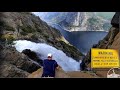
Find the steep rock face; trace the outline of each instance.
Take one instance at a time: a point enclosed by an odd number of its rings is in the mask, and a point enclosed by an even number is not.
[[[65,30],[67,30],[72,31],[74,28],[74,31],[77,31],[75,29],[79,28],[80,27],[82,26],[83,21],[85,18],[85,13],[75,12],[69,12],[64,20],[57,24],[61,25]]]
[[[39,58],[37,54],[29,49],[26,49],[21,52],[23,53],[29,57],[31,59],[35,61],[41,65],[43,64],[42,60]]]
[[[28,40],[33,41],[39,43],[45,43],[57,48],[65,52],[67,56],[69,56],[79,61],[82,54],[76,48],[65,42],[65,41],[62,37],[59,31],[49,26],[38,17],[28,12],[1,12],[0,15],[0,77],[27,77],[29,74],[38,69],[41,68],[37,59],[29,57],[29,54],[24,51],[25,52],[20,53],[13,48],[12,45],[14,40]],[[30,51],[28,52],[33,55],[34,52]],[[34,59],[36,60],[33,60]]]
[[[61,22],[66,23],[67,23],[69,27],[73,27],[76,26],[76,27],[81,25],[83,20],[84,20],[85,16],[85,13],[75,12],[71,12],[67,14],[69,15],[64,19],[65,20]]]
[[[116,12],[116,13],[113,18],[111,22],[112,26],[115,27],[119,28],[120,26],[119,22],[120,24],[120,12]]]
[[[120,24],[119,19],[120,13],[116,13],[113,18],[111,22],[112,26],[110,29],[109,33],[107,35],[103,40],[99,41],[99,43],[95,45],[93,45],[93,48],[110,49],[114,49],[119,50],[119,52],[120,52],[120,33],[119,24]],[[91,51],[89,51],[86,56],[84,60],[84,62],[87,64],[85,65],[89,65],[87,66],[90,67],[91,57]],[[120,54],[120,53],[119,53],[119,56]]]
[[[3,47],[3,49],[1,49],[0,56],[0,77],[26,77],[31,73],[36,70],[40,68],[40,65],[39,64],[34,62],[31,60],[25,55],[16,51],[15,48],[11,47]]]

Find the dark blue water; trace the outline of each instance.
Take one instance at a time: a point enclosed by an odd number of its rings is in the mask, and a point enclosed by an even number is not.
[[[54,27],[58,29],[58,31],[59,29],[61,33],[69,43],[73,45],[81,51],[79,52],[86,53],[87,53],[93,45],[93,44],[97,44],[99,40],[101,40],[106,36],[108,32],[100,31],[81,31],[69,32],[61,28],[60,26],[56,25],[51,25]]]

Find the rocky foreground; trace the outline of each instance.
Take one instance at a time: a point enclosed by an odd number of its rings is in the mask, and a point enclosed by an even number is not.
[[[57,70],[56,69],[56,74],[55,78],[99,78],[99,76],[97,76],[94,72],[90,72],[89,70],[89,72],[81,71],[82,72],[77,71],[69,72],[65,72],[61,69]],[[41,78],[42,73],[42,69],[43,68],[39,69],[28,76],[28,78]],[[49,78],[48,76],[47,78]]]

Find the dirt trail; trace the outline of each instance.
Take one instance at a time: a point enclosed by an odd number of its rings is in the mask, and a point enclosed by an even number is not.
[[[87,72],[74,71],[70,72],[65,72],[61,69],[57,70],[56,71],[56,78],[100,78],[94,74],[95,73]],[[39,69],[28,76],[28,78],[41,78],[42,72],[42,68]]]

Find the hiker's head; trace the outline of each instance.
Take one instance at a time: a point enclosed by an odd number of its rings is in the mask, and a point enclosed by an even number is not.
[[[52,60],[52,54],[50,52],[47,57],[48,57],[48,60]]]

